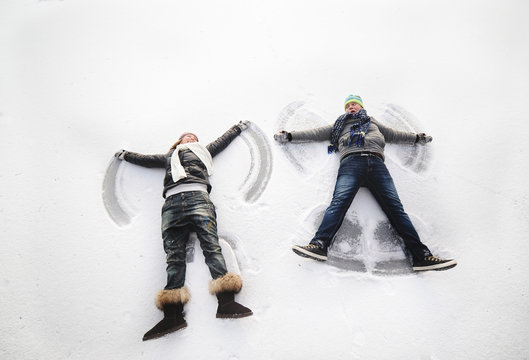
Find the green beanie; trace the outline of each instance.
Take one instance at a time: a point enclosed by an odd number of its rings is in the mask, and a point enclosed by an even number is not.
[[[358,104],[363,107],[364,107],[363,102],[360,96],[356,95],[349,95],[345,100],[344,108],[347,107],[348,104],[353,102]]]

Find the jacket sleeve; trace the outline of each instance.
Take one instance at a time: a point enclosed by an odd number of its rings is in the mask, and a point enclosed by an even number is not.
[[[331,136],[332,124],[327,126],[321,127],[313,129],[300,131],[294,131],[290,133],[292,137],[292,142],[297,142],[320,141],[330,141]]]
[[[149,155],[145,155],[133,152],[126,151],[124,155],[124,160],[131,163],[144,167],[151,168],[165,168],[166,164],[166,155],[164,154]]]
[[[400,143],[415,144],[416,139],[416,135],[415,133],[399,131],[383,125],[379,122],[375,120],[375,122],[383,136],[386,142],[391,143]]]
[[[210,153],[213,158],[219,153],[225,149],[238,135],[240,135],[241,131],[240,126],[234,125],[221,136],[214,141],[210,143],[206,146],[207,149]]]

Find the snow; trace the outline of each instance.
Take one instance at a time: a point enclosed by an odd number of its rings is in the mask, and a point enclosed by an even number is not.
[[[392,359],[529,359],[528,255],[529,200],[526,139],[529,134],[527,100],[529,93],[528,3],[521,1],[359,1],[237,0],[188,2],[120,0],[4,0],[0,2],[0,258],[0,358],[5,359]],[[289,247],[309,242],[318,212],[329,202],[338,160],[325,154],[326,144],[301,144],[284,148],[273,141],[272,134],[288,124],[294,130],[332,122],[342,112],[343,100],[350,92],[362,95],[369,114],[381,119],[392,105],[406,113],[402,118],[434,138],[420,167],[412,167],[403,147],[387,146],[387,162],[405,207],[429,247],[438,255],[457,258],[459,265],[450,271],[419,274],[377,273],[369,263],[366,271],[299,258]],[[234,247],[245,286],[236,299],[254,311],[254,316],[235,320],[215,319],[216,299],[207,292],[209,274],[198,249],[186,275],[192,298],[186,309],[187,329],[144,343],[141,336],[162,318],[152,299],[165,284],[165,260],[159,232],[163,172],[122,164],[115,175],[115,198],[130,220],[129,224],[112,221],[103,200],[103,180],[113,154],[121,148],[144,153],[164,153],[182,131],[193,131],[206,143],[240,120],[251,120],[254,126],[216,158],[212,197],[218,210],[219,232]],[[349,213],[371,230],[384,217],[367,191],[360,192]],[[371,232],[362,241],[371,262],[398,254],[393,248],[379,252]],[[269,178],[259,184],[258,170]]]

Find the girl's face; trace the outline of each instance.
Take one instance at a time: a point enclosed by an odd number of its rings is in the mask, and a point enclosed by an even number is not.
[[[196,136],[192,134],[186,134],[181,140],[180,144],[182,144],[194,142],[198,142],[198,140]]]
[[[353,102],[352,102],[348,104],[347,105],[345,109],[347,113],[353,114],[357,112],[361,109],[362,109],[362,106],[357,103]]]

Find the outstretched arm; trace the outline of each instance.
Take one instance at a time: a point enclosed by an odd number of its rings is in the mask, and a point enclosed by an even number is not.
[[[292,131],[294,132],[281,131],[274,135],[274,139],[280,143],[293,142],[298,142],[321,141],[329,141],[331,136],[332,124],[327,126],[321,127],[313,129],[301,131]]]
[[[399,131],[386,126],[381,124],[375,120],[375,122],[384,137],[386,142],[391,143],[397,143],[418,144],[424,145],[430,142],[434,139],[424,133],[415,134],[417,133]]]
[[[143,167],[154,168],[164,168],[166,163],[166,155],[162,154],[150,155],[145,155],[137,153],[124,150],[120,150],[114,155],[120,159]]]
[[[249,121],[242,121],[237,124],[233,126],[229,129],[221,136],[214,141],[210,143],[206,146],[207,149],[210,153],[212,157],[216,156],[219,153],[225,149],[236,137],[240,135],[242,131],[248,127]]]

